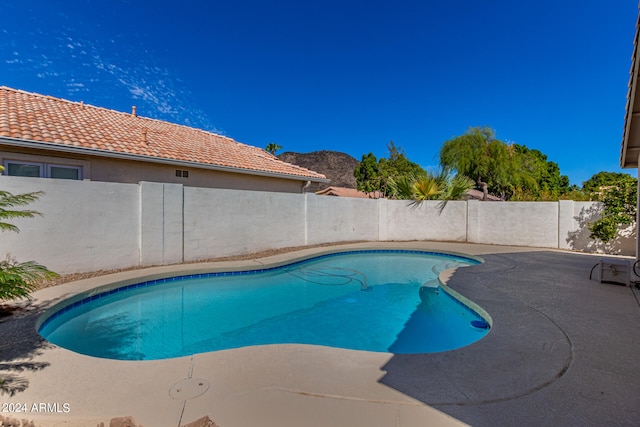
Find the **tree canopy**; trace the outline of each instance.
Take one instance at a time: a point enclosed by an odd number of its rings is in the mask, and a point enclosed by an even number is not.
[[[590,237],[607,242],[615,238],[620,227],[633,224],[636,220],[638,182],[636,178],[624,173],[606,172],[599,172],[583,183],[583,192],[590,194],[593,198],[603,203],[603,212],[599,219],[588,225],[591,233]]]
[[[359,165],[354,171],[354,175],[356,179],[358,190],[369,193],[380,189],[380,177],[378,161],[373,153],[368,153],[367,155],[363,155]]]
[[[386,196],[393,197],[395,189],[392,183],[397,180],[404,179],[414,180],[417,178],[426,176],[425,170],[418,164],[409,160],[402,148],[398,146],[392,141],[387,146],[388,154],[387,158],[382,157],[378,160],[372,152],[362,156],[362,160],[354,172],[358,190],[368,192],[379,191]]]
[[[634,183],[638,180],[627,173],[609,172],[602,171],[595,174],[593,176],[583,183],[582,190],[598,199],[604,190],[608,187],[616,186],[621,183]]]
[[[442,168],[454,170],[474,180],[479,188],[483,190],[485,194],[492,193],[505,199],[520,200],[535,200],[556,198],[569,191],[569,178],[561,174],[557,163],[549,161],[546,155],[539,151],[519,144],[508,144],[497,139],[493,130],[487,127],[472,127],[465,134],[446,141],[440,151],[440,163]]]
[[[278,150],[282,149],[282,146],[276,143],[272,142],[270,142],[265,148],[265,150],[273,155],[275,155]]]

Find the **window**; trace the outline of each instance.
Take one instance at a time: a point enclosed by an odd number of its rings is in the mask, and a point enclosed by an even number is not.
[[[42,164],[36,163],[19,162],[8,161],[4,164],[8,175],[13,176],[39,177],[43,177]]]
[[[44,163],[28,162],[23,161],[5,160],[4,165],[7,175],[12,176],[41,177],[63,179],[82,180],[82,167]]]
[[[50,165],[49,165],[47,165],[47,176],[51,178],[79,180],[82,179],[81,174],[81,168],[77,166]]]

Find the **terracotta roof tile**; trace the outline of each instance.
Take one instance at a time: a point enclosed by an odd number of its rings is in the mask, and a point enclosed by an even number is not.
[[[339,187],[331,186],[317,192],[314,194],[320,195],[335,196],[342,197],[365,198],[370,198],[375,199],[382,198],[382,194],[377,191],[369,193],[363,192],[353,188]]]
[[[2,86],[0,90],[0,136],[29,141],[41,142],[94,150],[101,150],[173,161],[195,162],[208,166],[220,166],[252,172],[281,175],[316,181],[326,181],[324,175],[280,160],[262,149],[237,142],[233,139],[198,129],[61,99],[22,91]]]

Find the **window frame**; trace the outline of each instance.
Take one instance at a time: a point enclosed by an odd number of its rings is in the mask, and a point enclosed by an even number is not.
[[[8,165],[12,164],[32,166],[39,166],[40,171],[39,172],[39,176],[40,178],[44,177],[44,164],[41,162],[28,161],[16,160],[6,160],[3,162],[4,172],[9,176],[15,176],[30,177],[32,176],[18,175],[9,175],[10,166]]]
[[[46,169],[45,176],[46,178],[59,179],[82,180],[83,180],[82,172],[82,166],[71,165],[52,163],[44,163]],[[73,179],[69,178],[55,178],[51,176],[51,167],[63,169],[72,169],[78,171],[78,178]]]
[[[4,173],[8,176],[15,176],[30,177],[32,176],[18,175],[9,175],[9,165],[12,164],[34,166],[39,166],[40,171],[38,178],[62,179],[79,180],[83,180],[83,165],[73,165],[58,163],[53,163],[41,161],[41,162],[29,160],[10,159],[6,159],[3,161]],[[52,167],[56,168],[73,169],[78,171],[78,179],[62,178],[51,178],[51,169]]]

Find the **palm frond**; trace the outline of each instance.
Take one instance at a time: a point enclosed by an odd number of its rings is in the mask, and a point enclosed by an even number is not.
[[[404,200],[412,199],[414,195],[413,190],[413,185],[416,179],[412,176],[405,175],[394,178],[390,178],[388,182],[388,186],[393,197]]]
[[[24,298],[30,299],[30,293],[34,291],[37,287],[36,283],[38,280],[59,277],[56,273],[49,270],[44,266],[32,261],[22,263],[18,263],[8,257],[6,260],[0,262],[0,300]]]
[[[418,180],[414,182],[413,187],[414,195],[416,200],[421,201],[430,200],[434,198],[442,193],[440,186],[436,177],[431,176],[427,176]]]
[[[449,181],[447,186],[443,194],[442,200],[438,206],[440,215],[444,209],[449,201],[454,200],[460,200],[465,198],[468,191],[474,187],[475,185],[474,181],[466,176],[459,174]]]
[[[19,232],[19,228],[15,225],[3,222],[3,220],[19,218],[31,218],[37,215],[42,215],[41,213],[33,210],[13,210],[5,209],[20,206],[24,206],[36,200],[45,193],[42,191],[15,195],[5,191],[0,191],[0,231],[10,231]]]
[[[14,195],[14,194],[4,191],[0,191],[0,206],[9,207],[19,206],[23,206],[31,203],[37,200],[41,196],[45,194],[43,191],[28,193]]]
[[[428,175],[420,178],[414,181],[412,186],[413,194],[413,201],[409,205],[413,208],[420,206],[424,201],[436,199],[441,193],[441,188],[438,182],[438,177],[428,174]]]

